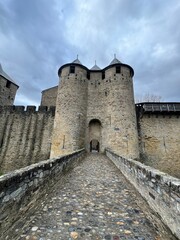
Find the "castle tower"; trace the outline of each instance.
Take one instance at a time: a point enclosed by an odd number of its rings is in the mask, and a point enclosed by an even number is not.
[[[135,158],[139,157],[137,128],[135,109],[132,76],[133,78],[134,73],[133,69],[129,65],[121,63],[115,56],[112,61],[108,66],[101,70],[97,67],[94,66],[90,71],[90,78],[88,82],[88,106],[87,110],[86,133],[86,149],[89,151],[96,145],[100,152],[104,152],[105,148],[109,148],[120,155],[126,157]]]
[[[0,63],[0,105],[13,105],[15,98],[16,92],[19,87],[5,72]]]
[[[109,148],[120,155],[125,157],[134,158],[139,158],[138,140],[136,118],[134,99],[132,78],[134,74],[132,67],[119,61],[115,56],[114,58],[108,66],[103,69],[99,68],[96,63],[90,70],[81,64],[78,59],[71,63],[63,65],[59,70],[60,81],[57,98],[56,107],[55,123],[52,142],[51,157],[69,153],[79,149],[85,147],[88,152],[93,151],[104,152],[105,148]]]
[[[80,63],[82,62],[77,59],[71,63],[66,64],[60,67],[58,74],[60,78],[56,103],[56,111],[55,116],[54,129],[52,141],[51,153],[51,157],[70,153],[85,146],[85,128],[86,124],[87,104],[87,84],[88,80],[87,77],[88,69]]]

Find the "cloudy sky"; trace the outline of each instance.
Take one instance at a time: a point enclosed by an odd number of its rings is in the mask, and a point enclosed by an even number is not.
[[[99,67],[103,68],[109,64],[113,58],[114,52],[119,60],[132,66],[135,70],[134,83],[135,95],[140,96],[148,93],[157,95],[162,97],[164,101],[180,101],[180,0],[174,0],[101,0],[0,0],[0,61],[4,70],[13,78],[20,87],[16,99],[15,104],[22,105],[39,105],[41,96],[41,91],[47,88],[57,85],[58,81],[57,71],[60,66],[75,59],[78,53],[81,62],[86,66],[90,68],[94,65],[94,59]]]

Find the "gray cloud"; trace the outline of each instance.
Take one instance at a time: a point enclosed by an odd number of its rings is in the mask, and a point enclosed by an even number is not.
[[[77,54],[84,65],[91,67],[96,59],[99,66],[104,67],[111,61],[115,52],[120,60],[132,66],[135,70],[134,84],[135,86],[135,95],[139,95],[147,92],[161,95],[165,101],[180,101],[180,83],[179,79],[180,73],[180,59],[179,55],[180,47],[180,31],[178,27],[180,20],[180,4],[178,0],[174,0],[170,3],[162,0],[151,1],[147,0],[114,0],[113,2],[106,0],[93,0],[89,1],[83,0],[60,0],[33,0],[29,1],[19,0],[9,0],[0,3],[0,61],[6,71],[20,86],[16,101],[17,104],[34,104],[38,105],[40,101],[40,92],[44,89],[58,84],[57,69],[64,63],[73,61]]]

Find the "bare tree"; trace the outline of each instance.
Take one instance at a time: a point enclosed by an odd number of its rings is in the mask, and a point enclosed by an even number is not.
[[[163,98],[162,100],[162,96],[159,96],[154,94],[146,93],[146,94],[136,97],[135,96],[135,101],[136,103],[145,102],[162,102]]]

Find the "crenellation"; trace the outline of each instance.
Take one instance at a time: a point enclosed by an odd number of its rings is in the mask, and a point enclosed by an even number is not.
[[[25,107],[23,106],[13,106],[13,110],[16,112],[17,112],[21,113],[25,111]]]
[[[36,112],[36,106],[27,106],[26,108],[26,112],[32,113]]]
[[[48,107],[46,106],[39,106],[38,108],[38,112],[43,112],[41,113],[46,112],[48,111]]]

